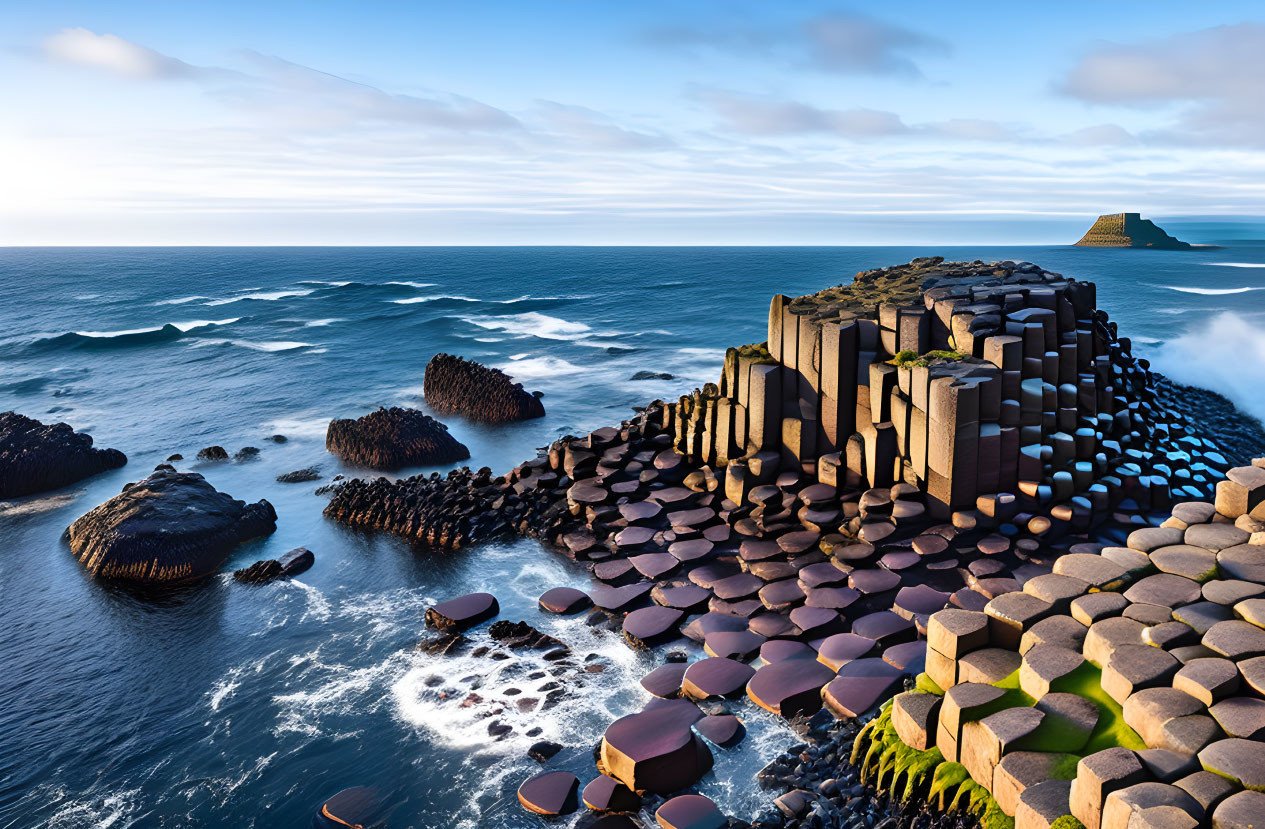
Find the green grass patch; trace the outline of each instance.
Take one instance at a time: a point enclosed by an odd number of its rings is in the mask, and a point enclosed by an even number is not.
[[[940,696],[944,696],[944,692],[925,672],[918,675],[915,681],[916,690],[926,693],[931,693]]]

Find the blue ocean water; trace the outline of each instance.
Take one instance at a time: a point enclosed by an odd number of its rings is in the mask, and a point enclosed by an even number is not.
[[[419,553],[397,539],[355,533],[325,521],[314,484],[278,484],[276,475],[315,464],[326,477],[352,473],[322,450],[326,422],[390,404],[421,406],[421,372],[432,353],[448,350],[502,368],[545,395],[546,418],[498,428],[447,420],[477,465],[504,471],[556,437],[617,422],[648,399],[674,397],[718,376],[724,346],[762,340],[769,295],[804,293],[847,280],[858,270],[935,254],[954,259],[1025,259],[1098,285],[1098,300],[1142,354],[1178,381],[1211,387],[1265,417],[1265,243],[1220,238],[1216,224],[1166,225],[1177,236],[1222,247],[1173,252],[1038,247],[972,248],[368,248],[0,249],[0,404],[46,421],[64,420],[129,455],[127,467],[48,495],[0,506],[0,826],[305,826],[322,799],[346,786],[374,783],[391,802],[393,827],[533,826],[513,798],[519,781],[538,766],[524,755],[533,725],[568,748],[550,765],[592,776],[590,752],[608,722],[643,703],[636,679],[655,662],[575,620],[544,619],[534,606],[540,592],[557,584],[587,585],[585,571],[525,539],[444,556]],[[221,577],[155,602],[110,589],[87,580],[61,538],[68,523],[174,453],[238,499],[270,499],[280,515],[276,534],[240,548],[226,570],[303,545],[316,551],[316,566],[296,580],[251,589]],[[514,686],[529,692],[536,665],[490,669],[487,660],[433,657],[416,650],[429,603],[479,588],[498,594],[505,618],[526,619],[608,666],[550,712],[498,714],[516,730],[505,741],[490,741],[486,719],[440,695],[467,677],[482,676],[481,696],[493,698]],[[751,737],[741,750],[723,755],[703,788],[734,813],[748,816],[765,802],[748,776],[792,739],[785,727],[749,710]],[[199,447],[261,448],[255,462],[192,463]],[[632,381],[641,370],[672,373],[674,380]]]

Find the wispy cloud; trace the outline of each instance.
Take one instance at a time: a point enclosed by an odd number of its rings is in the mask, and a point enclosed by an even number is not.
[[[49,37],[43,43],[44,54],[52,60],[103,71],[118,76],[140,80],[193,79],[215,71],[198,67],[111,34],[101,34],[79,27],[63,29]]]
[[[743,57],[760,56],[838,74],[921,78],[924,74],[914,58],[924,55],[948,53],[950,46],[940,39],[853,11],[843,11],[811,18],[796,27],[775,28],[719,24],[708,28],[674,25],[658,27],[644,33],[644,40],[664,48],[721,51]]]
[[[1246,22],[1194,31],[1128,45],[1102,44],[1085,55],[1058,86],[1066,94],[1089,103],[1141,108],[1179,107],[1178,114],[1170,129],[1154,132],[1146,137],[1155,141],[1265,147],[1265,29],[1265,25]]]

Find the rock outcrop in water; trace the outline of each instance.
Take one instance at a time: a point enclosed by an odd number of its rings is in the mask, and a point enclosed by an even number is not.
[[[67,531],[71,550],[94,578],[144,583],[167,583],[197,579],[215,573],[237,544],[275,531],[277,513],[266,499],[249,505],[215,489],[198,473],[183,473],[163,470],[155,472],[144,480],[126,485],[121,493],[76,520]]]
[[[1191,245],[1172,237],[1148,219],[1142,219],[1138,213],[1103,214],[1076,244],[1077,246],[1141,248],[1176,250],[1191,250]]]
[[[314,554],[306,548],[299,547],[284,554],[278,559],[260,560],[248,567],[234,571],[234,579],[240,583],[253,584],[264,584],[280,578],[286,578],[298,575],[310,568],[314,563]]]
[[[499,369],[490,368],[454,355],[439,352],[426,365],[424,380],[424,394],[427,405],[440,415],[459,415],[470,420],[489,423],[503,423],[541,417],[545,415],[544,407],[539,398],[526,390]]]
[[[96,449],[90,435],[76,432],[66,423],[46,424],[12,411],[0,413],[0,498],[12,498],[56,489],[90,476],[126,465],[127,459],[123,453],[115,449]]]
[[[348,463],[375,469],[390,470],[419,465],[445,464],[470,458],[469,450],[449,433],[446,425],[414,409],[394,407],[380,409],[356,420],[338,419],[331,421],[327,430],[326,449]]]

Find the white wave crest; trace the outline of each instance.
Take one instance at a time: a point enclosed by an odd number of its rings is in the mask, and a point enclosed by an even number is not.
[[[110,331],[81,331],[73,332],[80,336],[95,338],[109,338],[157,332],[162,330],[166,325],[170,325],[185,333],[203,327],[228,325],[236,322],[241,318],[229,318],[222,320],[196,320],[180,322],[167,323],[163,325],[134,329]]]
[[[264,341],[260,342],[243,340],[212,338],[201,340],[191,345],[195,347],[202,347],[217,344],[228,344],[253,350],[265,352],[281,352],[313,347],[310,343],[294,341]]]
[[[457,295],[436,295],[393,300],[389,300],[394,304],[406,305],[424,303],[440,300],[448,300],[470,302],[482,302],[479,299]]]
[[[1212,389],[1229,397],[1238,405],[1258,418],[1265,419],[1265,327],[1234,312],[1223,312],[1186,331],[1165,345],[1153,361],[1157,369],[1179,383]]]
[[[223,299],[213,300],[203,304],[209,306],[218,306],[246,300],[273,301],[286,298],[306,296],[314,292],[315,288],[309,289],[289,289],[267,292],[250,293]]]
[[[544,339],[559,340],[578,340],[593,336],[592,328],[584,323],[570,321],[532,311],[518,314],[486,317],[460,317],[461,321],[489,330],[497,330],[522,336],[533,336]]]
[[[163,300],[152,303],[156,306],[177,305],[185,304],[201,299],[207,299],[208,297],[201,295],[190,296]]]
[[[516,380],[537,380],[545,378],[568,375],[583,371],[582,367],[560,358],[547,357],[523,358],[499,367]]]
[[[325,327],[335,323],[345,321],[345,318],[327,318],[325,319],[321,319],[311,320],[304,323],[304,327]]]
[[[411,281],[389,281],[384,284],[406,286],[419,289],[431,287],[436,287],[438,283],[426,283]]]
[[[1217,262],[1208,264],[1216,266],[1243,268],[1265,268],[1265,263],[1230,262]]]
[[[1260,290],[1265,290],[1265,287],[1212,288],[1204,288],[1166,285],[1161,287],[1178,292],[1201,295],[1216,296],[1239,294]]]

